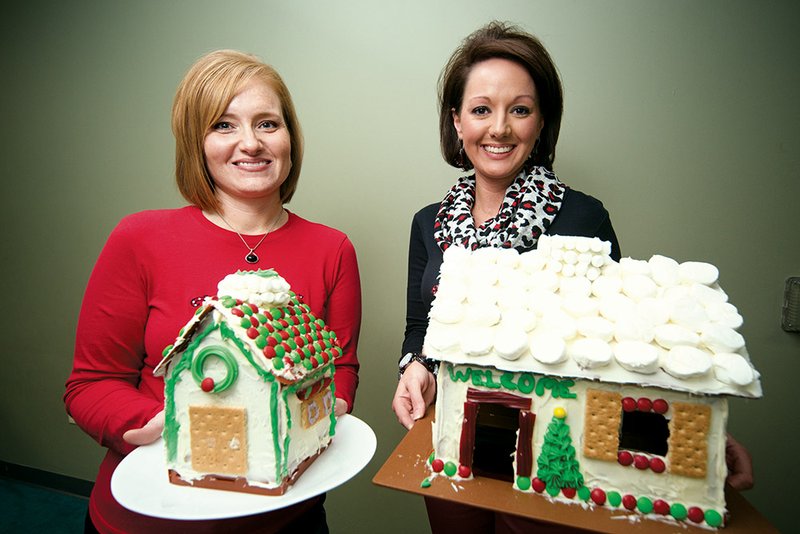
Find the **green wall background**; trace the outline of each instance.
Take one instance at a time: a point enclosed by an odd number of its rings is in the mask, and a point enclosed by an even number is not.
[[[370,424],[380,440],[375,458],[359,477],[329,494],[328,509],[332,532],[419,532],[428,529],[421,499],[371,485],[371,478],[404,434],[390,410],[404,318],[404,277],[410,219],[417,209],[440,198],[459,173],[442,163],[438,150],[435,84],[441,67],[460,39],[492,18],[517,22],[545,41],[561,71],[565,88],[565,113],[555,170],[567,184],[601,198],[609,209],[625,255],[645,259],[656,252],[681,260],[706,260],[720,267],[722,284],[745,318],[743,332],[764,385],[764,399],[732,401],[730,428],[755,456],[757,486],[745,496],[782,530],[793,530],[791,499],[799,473],[795,456],[800,433],[795,407],[800,356],[800,335],[782,332],[779,324],[785,278],[800,275],[800,216],[798,70],[798,4],[792,1],[512,0],[394,1],[174,1],[168,2],[34,1],[4,9],[0,31],[3,117],[0,165],[3,189],[1,289],[6,305],[2,329],[4,370],[0,376],[0,460],[92,480],[103,450],[67,420],[60,397],[70,368],[77,312],[90,269],[110,230],[123,215],[140,210],[183,205],[172,181],[173,144],[168,115],[177,82],[194,59],[215,48],[236,48],[255,53],[278,68],[292,91],[306,135],[307,153],[298,194],[289,207],[304,216],[347,231],[357,248],[363,281],[364,317],[360,353],[363,369],[355,414]]]

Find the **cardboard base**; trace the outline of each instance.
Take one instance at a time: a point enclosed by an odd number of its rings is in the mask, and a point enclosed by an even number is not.
[[[696,527],[688,522],[650,520],[639,514],[603,507],[585,507],[576,500],[576,504],[553,503],[543,496],[514,490],[509,482],[480,477],[465,481],[454,481],[442,476],[433,477],[430,488],[421,487],[422,481],[431,474],[425,462],[432,451],[431,424],[433,420],[432,407],[423,419],[419,420],[403,439],[373,478],[373,483],[380,486],[474,506],[595,532],[618,533],[651,533],[655,534],[681,532],[710,532],[707,528]],[[724,534],[732,534],[757,532],[761,534],[778,533],[777,529],[773,526],[735,490],[727,489],[726,494],[727,507],[730,513],[729,523],[720,532]]]

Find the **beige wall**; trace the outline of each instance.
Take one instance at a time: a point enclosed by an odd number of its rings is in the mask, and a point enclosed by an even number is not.
[[[732,402],[731,428],[755,455],[758,485],[746,496],[783,530],[790,530],[788,500],[799,474],[795,452],[799,436],[794,395],[800,369],[800,334],[785,334],[779,327],[784,279],[800,274],[800,178],[796,57],[800,42],[794,23],[800,14],[796,2],[724,1],[409,1],[251,1],[29,2],[4,14],[0,60],[3,83],[2,174],[2,289],[6,313],[2,328],[4,370],[0,375],[0,460],[92,479],[102,450],[66,419],[60,397],[70,364],[76,318],[84,285],[107,234],[122,215],[139,210],[182,205],[171,179],[173,146],[168,115],[175,86],[190,62],[206,51],[227,46],[257,53],[278,68],[292,90],[306,134],[307,154],[299,190],[291,210],[348,232],[357,247],[362,273],[365,314],[360,355],[364,370],[355,413],[373,427],[380,441],[375,459],[358,478],[329,495],[329,518],[333,532],[401,532],[410,521],[412,531],[424,530],[425,514],[419,498],[371,486],[370,479],[403,434],[390,409],[404,314],[404,276],[410,216],[421,206],[439,200],[458,174],[442,162],[438,152],[435,86],[440,67],[462,37],[491,18],[516,21],[542,38],[560,67],[566,92],[566,110],[555,169],[566,183],[602,199],[610,211],[625,255],[647,259],[652,253],[715,263],[721,269],[723,286],[746,319],[743,332],[764,384],[764,400]]]

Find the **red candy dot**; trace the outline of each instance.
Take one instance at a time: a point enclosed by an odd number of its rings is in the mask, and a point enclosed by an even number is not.
[[[290,335],[287,331],[283,330],[282,329],[279,333],[279,334],[284,341],[289,339]]]
[[[546,489],[546,485],[544,481],[537,477],[532,480],[532,487],[537,493],[541,493]]]
[[[267,345],[263,350],[264,355],[268,358],[271,359],[275,357],[276,353],[274,347],[270,345]]]
[[[606,501],[606,495],[605,491],[599,488],[596,488],[591,491],[590,496],[593,502],[598,505],[602,506]]]
[[[463,478],[469,478],[471,474],[471,470],[469,466],[463,465],[459,465],[458,470],[458,475]]]
[[[251,303],[248,303],[248,305],[252,311],[254,313],[258,313],[259,309],[258,308],[255,304]]]
[[[650,399],[643,397],[637,400],[637,407],[639,411],[643,412],[647,412],[651,411],[652,407],[652,403]]]
[[[431,464],[433,471],[438,473],[442,471],[444,467],[444,464],[443,460],[437,458],[432,461]]]
[[[669,408],[668,402],[663,399],[656,399],[653,403],[653,411],[659,414],[663,414],[667,412]]]
[[[702,509],[698,507],[690,507],[687,512],[687,516],[692,522],[699,523],[703,522],[705,518],[704,513]]]
[[[562,492],[565,497],[569,499],[575,498],[574,497],[576,493],[576,489],[575,488],[571,488],[565,487],[566,488],[562,488]]]
[[[632,464],[634,460],[633,461],[633,456],[630,452],[626,451],[620,451],[618,454],[618,463],[624,466],[628,466]]]
[[[231,311],[232,314],[237,316],[240,317],[244,317],[244,313],[241,309],[237,308],[232,308]]]
[[[200,387],[205,392],[209,392],[213,391],[215,384],[213,379],[209,377],[202,379]]]
[[[658,500],[653,501],[653,509],[656,514],[664,515],[668,515],[670,512],[670,508],[669,504],[665,501],[661,499],[656,499]]]
[[[635,455],[633,463],[636,468],[642,470],[649,468],[650,464],[648,458],[642,455]]]
[[[628,412],[634,412],[637,408],[637,404],[636,400],[630,397],[624,397],[621,402],[623,411]]]
[[[657,457],[650,458],[649,466],[652,471],[656,473],[661,473],[665,471],[665,464],[662,459]]]
[[[255,327],[251,327],[246,330],[246,332],[248,337],[252,339],[256,339],[259,335],[258,331]]]
[[[294,365],[294,362],[290,356],[284,356],[283,359],[284,363],[288,366],[290,367]]]
[[[256,327],[260,326],[260,324],[258,320],[255,316],[250,316],[250,321],[253,326]]]
[[[622,497],[622,503],[624,507],[628,510],[634,510],[637,505],[637,500],[632,494],[627,494]]]

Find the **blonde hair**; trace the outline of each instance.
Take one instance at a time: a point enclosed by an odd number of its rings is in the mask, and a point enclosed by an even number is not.
[[[205,55],[196,61],[187,72],[177,89],[172,110],[172,129],[176,141],[175,164],[175,177],[180,192],[188,202],[207,211],[216,211],[219,206],[213,179],[208,172],[204,150],[204,140],[209,130],[223,114],[234,97],[246,84],[255,79],[264,82],[275,92],[279,99],[284,120],[290,136],[291,170],[280,188],[281,203],[289,203],[296,189],[302,164],[303,152],[303,136],[289,90],[276,70],[252,55],[232,50],[218,50]]]

